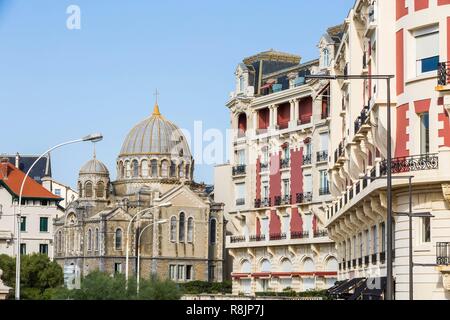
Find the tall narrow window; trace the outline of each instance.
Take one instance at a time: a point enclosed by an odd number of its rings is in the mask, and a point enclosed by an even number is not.
[[[370,253],[370,235],[369,230],[365,230],[366,247],[366,255],[369,255]]]
[[[25,232],[26,230],[26,224],[27,218],[23,216],[21,218],[21,224],[20,226],[21,232]]]
[[[238,163],[238,165],[245,165],[245,150],[243,149],[241,149],[237,151],[237,159],[236,159]]]
[[[359,257],[362,258],[363,256],[363,235],[361,232],[359,235]]]
[[[133,177],[138,177],[139,175],[139,165],[137,160],[133,160],[132,163]]]
[[[131,177],[131,166],[129,161],[126,161],[125,164],[126,176],[127,178]]]
[[[118,250],[122,250],[122,230],[120,229],[116,229],[115,234],[115,249]]]
[[[176,175],[176,165],[174,161],[171,161],[170,170],[170,177],[175,177]]]
[[[176,241],[177,229],[177,220],[175,216],[172,216],[170,222],[170,241],[174,242]]]
[[[168,175],[168,161],[164,160],[161,163],[161,176],[163,177],[167,177]]]
[[[384,222],[382,222],[381,227],[382,234],[381,235],[382,239],[381,240],[381,251],[384,252],[385,252],[386,248],[386,227]]]
[[[151,160],[151,176],[153,177],[157,177],[158,173],[158,165],[157,160]]]
[[[192,173],[190,168],[191,168],[189,164],[187,164],[186,167],[185,171],[185,175],[187,179],[192,178]]]
[[[319,171],[320,175],[320,195],[325,195],[329,194],[329,185],[328,174],[327,170],[321,170]]]
[[[433,27],[420,30],[415,32],[416,56],[416,74],[419,75],[436,70],[437,70],[439,61],[439,36],[438,27]]]
[[[95,250],[98,251],[99,249],[99,230],[97,227],[95,230]]]
[[[184,242],[185,240],[185,214],[186,213],[182,212],[179,215],[179,242]]]
[[[40,232],[48,232],[48,217],[40,217]]]
[[[149,173],[149,169],[148,162],[147,160],[143,160],[141,163],[141,169],[142,177],[148,177]]]
[[[58,233],[58,237],[57,244],[58,252],[61,252],[62,250],[62,231],[59,231]]]
[[[184,167],[185,167],[183,163],[180,163],[178,167],[179,173],[179,177],[182,178],[184,177]]]
[[[194,221],[193,217],[189,217],[188,219],[187,228],[187,242],[191,243],[193,242],[194,228]]]
[[[210,221],[209,236],[210,234],[209,240],[210,238],[210,244],[215,244],[216,242],[216,219],[211,219]]]
[[[290,180],[288,179],[284,179],[283,182],[283,191],[284,197],[288,197],[290,194]]]
[[[105,186],[103,182],[101,181],[100,180],[97,184],[96,197],[99,198],[103,198],[105,195]]]
[[[90,251],[92,250],[92,233],[91,229],[88,230],[87,239],[87,246],[88,244],[87,248],[89,252]]]
[[[426,154],[430,152],[430,148],[429,146],[430,142],[429,129],[429,113],[427,112],[423,112],[425,113],[420,114],[420,135],[421,154]]]
[[[328,67],[330,62],[329,55],[329,51],[326,47],[322,52],[323,52],[323,67],[326,68]]]
[[[421,218],[422,222],[421,239],[423,243],[427,243],[431,242],[431,218],[429,217],[423,217]]]
[[[40,244],[39,247],[39,253],[44,255],[48,255],[48,244]]]
[[[372,231],[373,247],[373,252],[374,254],[378,253],[378,230],[377,225],[376,225],[372,227]]]
[[[85,187],[85,195],[87,198],[91,198],[93,195],[93,186],[91,182],[86,182]]]
[[[306,174],[304,177],[304,191],[305,193],[312,192],[312,175],[310,174]]]

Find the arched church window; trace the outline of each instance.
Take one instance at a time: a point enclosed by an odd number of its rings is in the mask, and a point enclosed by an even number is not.
[[[151,159],[151,176],[153,177],[157,177],[158,173],[158,164],[157,160],[153,159],[152,161]]]
[[[189,217],[188,219],[187,226],[187,242],[191,243],[193,242],[194,230],[194,221],[193,217]]]
[[[87,237],[88,251],[91,251],[92,249],[92,231],[90,228],[88,231]]]
[[[175,216],[173,216],[170,221],[170,241],[175,242],[176,240],[177,222],[177,220]]]
[[[171,161],[170,170],[170,177],[175,177],[176,175],[176,165],[174,161]]]
[[[168,175],[168,161],[164,160],[161,163],[161,176],[163,177],[167,177]]]
[[[81,182],[78,182],[78,189],[79,197],[82,197],[83,195],[82,189],[82,185]]]
[[[85,197],[90,198],[93,196],[93,186],[91,182],[86,182],[85,187]]]
[[[129,161],[126,161],[125,164],[126,176],[127,178],[131,177],[131,166]]]
[[[138,177],[139,175],[139,165],[137,160],[133,160],[132,162],[133,176],[134,177]]]
[[[149,169],[148,165],[148,161],[147,160],[143,160],[141,163],[141,172],[143,177],[148,177]]]
[[[122,231],[119,227],[115,232],[115,250],[122,250]]]
[[[184,242],[185,240],[185,214],[186,213],[182,212],[179,215],[179,242]]]
[[[105,193],[105,186],[103,182],[101,181],[100,180],[97,184],[96,197],[99,198],[103,198]]]
[[[215,244],[216,242],[216,226],[217,222],[214,218],[210,220],[209,230],[209,234],[210,244]]]
[[[95,244],[94,246],[96,247],[94,247],[97,252],[99,249],[99,230],[97,227],[95,230]]]

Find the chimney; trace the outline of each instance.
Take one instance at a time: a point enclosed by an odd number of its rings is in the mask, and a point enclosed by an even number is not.
[[[16,153],[15,162],[15,167],[18,168],[19,168],[20,162],[20,156],[18,152]]]
[[[0,159],[0,178],[6,180],[8,176],[8,167],[9,159],[5,157],[4,157]]]

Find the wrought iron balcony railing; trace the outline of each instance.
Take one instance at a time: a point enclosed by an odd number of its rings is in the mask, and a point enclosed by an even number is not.
[[[364,257],[364,263],[367,267],[369,264],[370,256],[368,255]]]
[[[345,149],[344,146],[344,141],[341,141],[337,149],[335,150],[334,155],[334,163],[336,163],[340,157],[344,156]]]
[[[440,62],[438,68],[438,85],[441,86],[445,86],[449,84],[450,84],[450,62]]]
[[[254,203],[254,207],[257,208],[261,208],[261,199],[255,199]]]
[[[304,203],[311,202],[312,200],[312,193],[310,192],[306,192],[304,193],[297,193],[296,196],[296,203]]]
[[[354,126],[354,133],[357,134],[362,126],[364,124],[365,124],[369,117],[370,111],[370,107],[367,105],[366,107],[365,105],[360,114],[356,120]]]
[[[230,242],[233,243],[237,243],[244,242],[246,241],[246,237],[242,235],[243,236],[231,236],[230,238]]]
[[[329,195],[330,193],[329,186],[327,186],[319,188],[319,195]]]
[[[284,205],[286,205],[291,204],[292,198],[292,196],[290,195],[284,195],[281,200],[281,204]]]
[[[270,207],[271,205],[271,199],[266,197],[262,199],[261,202],[261,207]]]
[[[236,205],[239,206],[244,205],[245,203],[245,198],[239,198],[237,199],[236,200]]]
[[[281,240],[285,240],[286,238],[286,234],[284,233],[271,233],[270,236],[270,240],[272,241]]]
[[[246,165],[237,165],[232,168],[232,175],[235,176],[240,175],[244,175],[246,172]]]
[[[311,154],[305,154],[307,155],[303,155],[303,165],[310,165],[312,163],[312,159]]]
[[[450,242],[440,242],[436,243],[436,261],[437,265],[450,265]]]
[[[291,232],[291,239],[299,239],[308,238],[309,236],[309,232],[307,231],[293,231],[295,232]]]
[[[328,151],[321,151],[317,152],[317,162],[323,162],[328,160]]]
[[[363,259],[362,258],[358,258],[358,266],[362,266],[362,261]]]
[[[328,231],[324,229],[325,230],[316,230],[314,233],[314,238],[325,237],[329,236],[328,235]]]
[[[249,240],[250,242],[254,242],[265,241],[265,235],[263,234],[259,235],[250,235]]]
[[[281,196],[275,196],[274,199],[274,205],[276,206],[280,206],[281,204]]]
[[[393,158],[391,162],[392,164],[392,168],[391,172],[394,174],[408,172],[417,171],[439,169],[439,159],[437,154],[422,154],[424,155],[411,156],[405,157]],[[386,159],[380,163],[380,169],[381,175],[387,174],[387,164]]]
[[[289,168],[290,166],[290,159],[288,158],[284,158],[286,159],[280,159],[280,168],[284,169],[285,168]]]

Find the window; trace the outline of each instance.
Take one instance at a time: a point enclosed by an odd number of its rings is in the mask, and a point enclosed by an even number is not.
[[[237,157],[238,166],[239,165],[245,165],[245,150],[243,149],[239,150],[238,150],[236,155]]]
[[[429,217],[422,217],[421,220],[422,223],[420,224],[422,225],[421,236],[422,243],[427,243],[431,242],[431,218]]]
[[[182,178],[184,177],[184,167],[185,167],[181,162],[181,165],[180,163],[178,167],[179,173],[179,177]]]
[[[283,147],[283,158],[288,161],[289,161],[290,157],[290,151],[289,147],[285,147],[284,149]]]
[[[268,147],[264,147],[263,150],[263,163],[267,165],[268,165],[269,161],[269,149]]]
[[[134,177],[138,177],[139,175],[139,167],[138,162],[137,160],[133,160],[132,162],[133,176]]]
[[[289,196],[290,194],[290,180],[288,179],[284,179],[283,182],[283,189],[284,193],[283,193],[285,197]]]
[[[378,229],[376,225],[372,227],[372,231],[373,247],[373,252],[374,254],[378,253]]]
[[[187,228],[187,242],[191,243],[193,242],[194,228],[194,221],[193,217],[189,217],[188,219]]]
[[[39,253],[42,254],[48,255],[48,244],[39,244]]]
[[[193,278],[193,273],[192,275],[193,267],[192,265],[187,265],[186,268],[186,280],[192,280]]]
[[[55,189],[55,190],[54,194],[58,196],[61,196],[61,189]]]
[[[307,143],[305,144],[306,150],[306,154],[307,156],[311,156],[312,152],[312,145],[311,143]]]
[[[103,182],[101,181],[100,180],[97,184],[97,188],[96,193],[97,198],[103,198],[105,194],[105,186]]]
[[[158,173],[157,170],[158,172],[158,165],[157,160],[151,160],[151,176],[153,177],[157,177]]]
[[[239,183],[235,185],[235,189],[236,205],[244,205],[245,203],[245,183]]]
[[[131,177],[131,166],[129,161],[127,161],[125,162],[126,172],[126,176],[127,178]]]
[[[240,76],[239,79],[239,90],[242,94],[244,91],[244,76]]]
[[[304,192],[306,193],[308,192],[312,192],[312,175],[310,174],[306,174],[304,177]]]
[[[22,255],[26,255],[27,253],[26,246],[27,245],[23,243],[21,244],[20,245],[20,254]]]
[[[320,133],[320,137],[321,151],[328,151],[328,148],[329,136],[328,132],[324,133]]]
[[[167,177],[168,175],[168,163],[165,159],[163,162],[162,160],[161,167],[161,176],[163,177]]]
[[[148,162],[147,160],[143,160],[141,163],[141,169],[142,177],[148,177],[149,171]]]
[[[325,67],[325,68],[329,66],[330,62],[329,55],[329,51],[326,47],[325,50],[324,48],[322,52],[323,54],[323,67]]]
[[[122,250],[122,230],[120,229],[116,229],[115,234],[115,250]]]
[[[170,241],[174,242],[176,241],[177,225],[177,220],[175,216],[172,216],[170,222]]]
[[[21,226],[20,228],[22,232],[26,232],[26,219],[28,218],[24,217],[21,217]]]
[[[179,242],[184,242],[185,240],[185,214],[186,213],[182,212],[179,215]]]
[[[185,266],[183,265],[178,265],[177,270],[177,279],[180,280],[185,280]]]
[[[117,274],[122,273],[122,264],[120,263],[115,263],[114,266],[114,272]]]
[[[322,195],[324,194],[328,194],[329,192],[329,185],[328,174],[327,170],[321,170],[319,171],[320,175],[320,190]]]
[[[365,230],[366,246],[366,255],[369,255],[370,253],[370,235],[369,230]]]
[[[312,216],[311,214],[304,216],[304,221],[303,230],[307,232],[309,232],[309,234],[311,234],[312,226]]]
[[[170,170],[170,177],[175,177],[176,175],[176,165],[174,161],[171,161]]]
[[[46,200],[41,200],[41,206],[45,206],[49,205],[49,202]]]
[[[437,27],[427,28],[428,29],[420,30],[415,32],[416,56],[416,74],[419,75],[432,71],[437,70],[439,61],[439,33]]]
[[[175,281],[177,278],[176,265],[169,265],[169,276],[171,280]]]
[[[95,250],[98,251],[99,249],[99,230],[97,227],[95,230]]]
[[[82,185],[79,181],[78,184],[78,189],[79,195],[81,198],[83,194]]]
[[[262,196],[264,197],[262,198],[268,199],[269,197],[269,190],[268,185],[269,184],[265,183],[264,182],[262,190],[263,192]]]
[[[353,236],[353,259],[356,259],[357,255],[357,248],[358,248],[356,240],[356,236]]]
[[[60,231],[58,232],[57,243],[57,248],[58,252],[61,252],[62,250],[62,232]]]
[[[216,242],[216,218],[215,220],[214,218],[210,220],[209,231],[209,243],[211,244],[215,244]]]
[[[124,167],[123,162],[119,162],[119,174],[122,179],[124,176]]]
[[[430,152],[430,146],[429,148],[430,143],[429,128],[429,112],[425,112],[419,115],[420,119],[420,138],[421,154],[426,154]]]
[[[88,230],[87,239],[87,246],[88,251],[91,251],[92,249],[92,230],[90,229]]]
[[[48,218],[46,217],[40,217],[40,226],[39,228],[40,232],[48,232]]]
[[[93,195],[93,186],[91,182],[87,182],[85,185],[85,195],[87,198],[91,198]]]
[[[361,232],[359,235],[359,257],[362,258],[363,256],[363,235]]]

